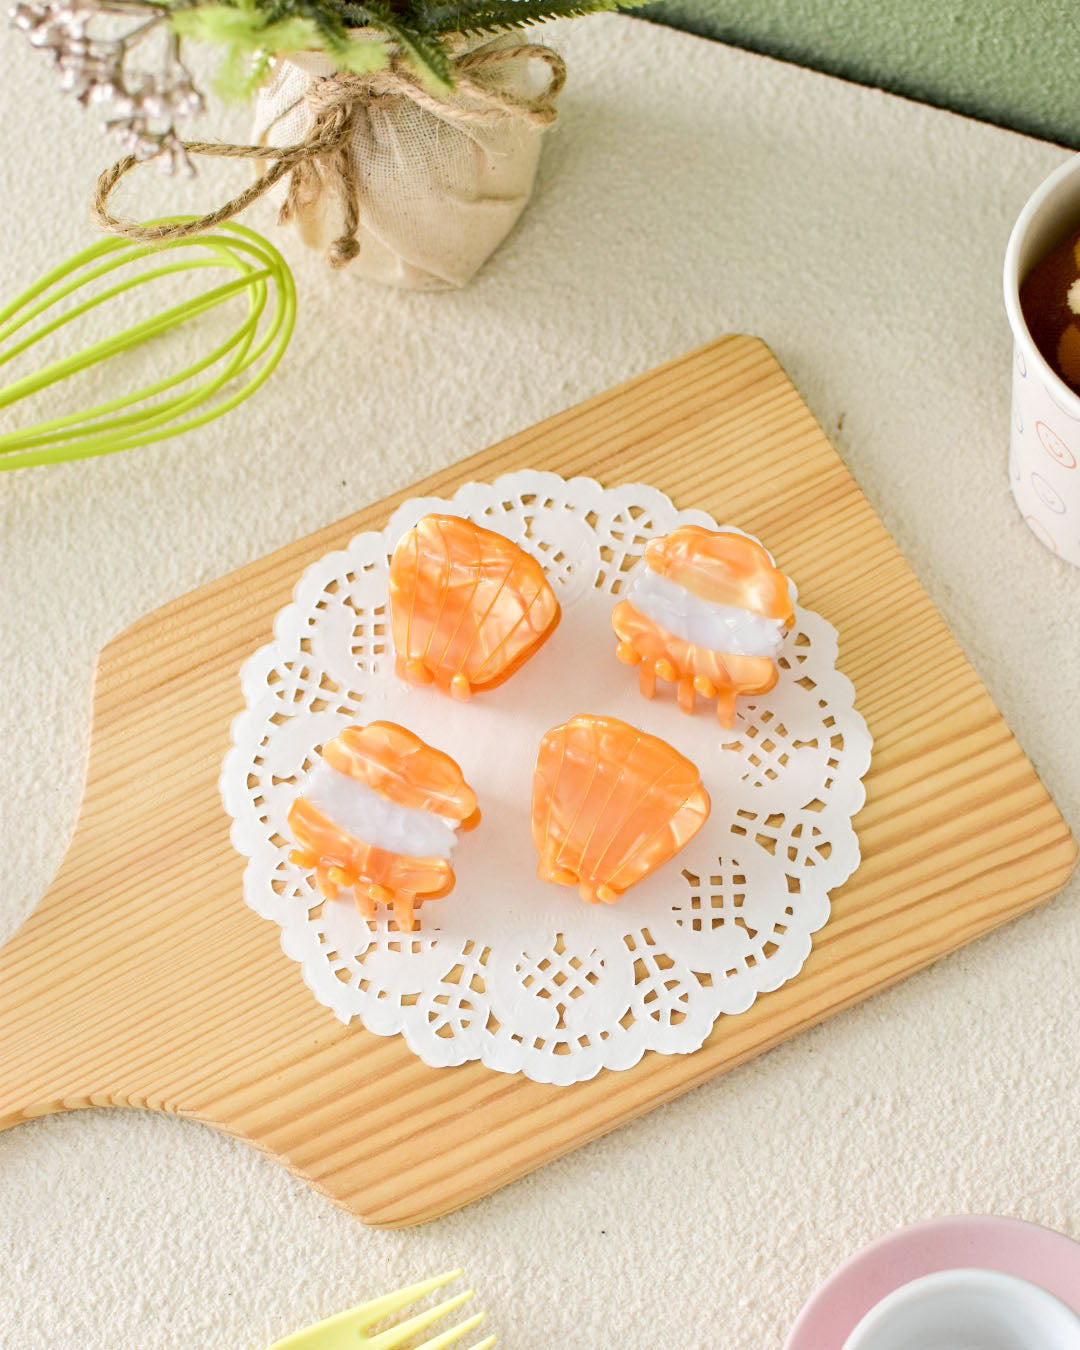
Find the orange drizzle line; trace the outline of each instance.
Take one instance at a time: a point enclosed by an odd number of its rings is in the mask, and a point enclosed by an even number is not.
[[[640,808],[642,804],[671,772],[678,767],[678,762],[668,764],[655,779],[651,781],[629,811],[623,813],[622,820],[633,814]],[[593,873],[594,877],[598,875],[598,870],[613,842],[618,831],[616,827],[612,833],[603,851],[598,858]],[[625,866],[624,861],[607,880],[607,884],[611,886],[614,879]],[[639,731],[630,758],[644,739]]]
[[[570,841],[575,826],[585,806],[597,775],[600,761],[600,756],[594,752],[592,773],[584,791],[581,796],[574,814],[566,829],[563,841],[556,855],[556,862],[560,862],[564,850]],[[565,745],[570,736],[566,736],[564,740],[564,759],[565,757]],[[580,875],[580,868],[570,869]],[[561,770],[562,760],[559,765]]]
[[[433,666],[441,668],[451,643],[459,630],[476,591],[476,581],[474,576],[472,590],[466,603],[460,607],[456,626],[450,630],[438,659],[432,655],[430,641],[427,653],[431,658]],[[447,583],[443,592],[443,600],[435,624],[432,629],[432,641],[448,601],[453,571],[453,566],[451,546],[443,532],[441,522],[438,527],[446,552]],[[477,560],[480,556],[479,543],[474,533],[470,536],[476,548]]]
[[[445,552],[445,564],[447,580],[447,585],[443,587],[436,616],[428,631],[428,635],[422,656],[427,659],[430,669],[434,668],[433,659],[431,653],[431,644],[441,622],[446,606],[449,593],[449,581],[452,570],[452,560],[451,547],[439,521],[435,526],[438,536],[443,545]]]
[[[477,676],[484,670],[486,665],[495,658],[496,654],[507,644],[517,630],[526,620],[529,614],[539,598],[544,594],[544,588],[548,585],[546,577],[542,577],[540,585],[520,615],[518,620],[493,649],[483,663],[476,672]]]
[[[408,614],[406,624],[405,644],[406,650],[404,658],[407,661],[413,659],[412,630],[420,571],[420,543],[419,534],[414,526],[412,533],[414,576],[410,592]]]
[[[514,564],[512,558],[504,562],[504,573],[488,606],[475,624],[473,634],[456,669],[464,674],[468,655],[481,631],[483,624],[491,613],[506,586],[513,569]],[[475,530],[483,527],[476,527],[470,532],[472,541],[476,548],[476,556],[474,580],[469,603],[461,608],[457,624],[450,634],[444,647],[440,659],[441,663],[460,629],[473,599],[478,592],[480,571],[483,561],[483,553],[480,540]]]
[[[477,624],[473,634],[462,656],[461,665],[463,669],[475,643],[481,632],[484,623],[490,615],[506,587],[514,569],[513,559],[507,564],[507,569],[490,603]],[[478,676],[524,619],[524,613],[508,633],[492,650],[474,673],[474,678]],[[475,682],[479,684],[483,682],[476,678]]]
[[[597,858],[592,870],[592,880],[597,879],[605,856],[610,849],[621,826],[625,821],[628,815],[632,814],[648,796],[655,784],[649,783],[641,796],[628,811],[623,811],[613,827],[607,840]],[[635,741],[625,758],[623,766],[624,770],[629,768],[634,756],[642,742],[643,736],[636,728],[632,728],[635,733]],[[662,778],[667,769],[660,774]],[[610,886],[610,878],[607,882]]]
[[[620,786],[621,774],[617,772],[613,777],[612,786],[596,817],[594,824],[588,835],[581,852],[581,861],[583,865],[589,847],[597,830],[602,814]],[[595,868],[593,874],[595,878]],[[610,848],[610,839],[608,845]]]
[[[607,884],[612,885],[615,877],[627,867],[640,852],[651,844],[664,830],[669,828],[672,822],[685,807],[697,788],[695,787],[690,791],[676,810],[669,815],[665,823],[656,830],[631,853],[627,857],[609,880]]]

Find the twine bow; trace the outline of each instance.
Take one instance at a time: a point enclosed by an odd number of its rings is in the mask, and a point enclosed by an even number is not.
[[[285,147],[184,142],[188,155],[273,161],[247,189],[211,212],[189,221],[148,225],[113,215],[108,208],[109,199],[121,179],[141,162],[129,154],[101,174],[91,206],[91,217],[101,229],[139,242],[154,243],[191,237],[209,231],[243,211],[290,173],[289,191],[278,218],[284,222],[292,218],[300,207],[314,201],[329,182],[335,185],[345,205],[344,231],[331,245],[326,256],[333,267],[343,267],[359,254],[359,189],[349,150],[357,115],[375,97],[398,93],[447,121],[486,126],[511,116],[541,129],[556,121],[556,100],[566,80],[565,64],[557,52],[537,44],[521,44],[458,54],[452,62],[455,95],[465,95],[469,102],[451,101],[427,90],[397,56],[387,68],[363,75],[344,72],[317,79],[303,99],[312,112],[312,125],[303,142]],[[520,58],[541,60],[549,67],[550,77],[543,92],[531,98],[488,87],[471,77],[480,71]]]

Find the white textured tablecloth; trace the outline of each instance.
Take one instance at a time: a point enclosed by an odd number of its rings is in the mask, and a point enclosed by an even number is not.
[[[1009,227],[1027,194],[1065,153],[1051,146],[624,17],[583,21],[555,31],[572,70],[561,121],[547,143],[537,199],[508,243],[467,292],[428,296],[367,289],[292,253],[302,298],[297,335],[282,372],[240,412],[187,438],[110,459],[0,478],[0,737],[5,759],[0,798],[0,935],[11,933],[49,883],[76,816],[87,738],[92,662],[104,642],[149,609],[501,437],[728,330],[768,340],[927,586],[1075,829],[1080,823],[1080,578],[1037,544],[1013,509],[1006,478],[1010,342],[999,299],[999,268]],[[450,1265],[464,1264],[508,1350],[776,1347],[804,1301],[833,1266],[865,1242],[911,1220],[958,1211],[993,1211],[1041,1221],[1080,1237],[1080,888],[813,1032],[443,1221],[413,1231],[369,1231],[248,1147],[198,1125],[148,1113],[91,1111],[29,1123],[0,1136],[0,1346],[252,1348],[371,1294]],[[84,217],[89,182],[112,150],[35,56],[10,34],[0,37],[2,284],[6,294],[93,237]]]

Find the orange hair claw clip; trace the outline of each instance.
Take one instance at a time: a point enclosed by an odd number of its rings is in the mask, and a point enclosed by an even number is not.
[[[450,893],[456,881],[450,863],[459,830],[472,830],[481,819],[476,798],[455,761],[398,724],[378,721],[346,729],[324,747],[321,761],[313,768],[303,794],[289,807],[288,824],[300,848],[290,854],[290,861],[315,869],[318,888],[327,899],[336,899],[340,888],[352,888],[357,906],[368,919],[374,916],[376,903],[392,906],[398,927],[406,932],[415,928],[414,907]]]
[[[434,514],[422,518],[399,542],[390,561],[389,588],[397,675],[414,684],[433,684],[459,700],[468,700],[474,691],[494,688],[511,676],[550,636],[560,619],[560,607],[539,563],[509,539],[460,517]]]
[[[638,665],[641,693],[650,699],[655,695],[657,678],[677,685],[680,708],[693,712],[697,695],[716,700],[717,718],[725,728],[733,725],[737,696],[768,692],[779,678],[776,657],[794,613],[786,576],[775,567],[761,544],[737,533],[685,526],[650,542],[627,597],[613,611],[612,624],[618,639],[617,655],[625,664]]]
[[[533,841],[540,855],[538,877],[563,885],[577,885],[583,900],[613,904],[626,889],[653,873],[693,838],[708,817],[711,802],[695,765],[665,742],[612,717],[580,715],[546,733],[539,750],[534,779],[531,822]]]

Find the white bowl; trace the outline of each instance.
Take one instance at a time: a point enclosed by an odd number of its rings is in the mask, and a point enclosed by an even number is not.
[[[1080,1350],[1080,1318],[1052,1295],[1026,1281],[988,1270],[959,1269],[935,1273],[908,1283],[887,1296],[865,1315],[845,1342],[842,1350]]]

